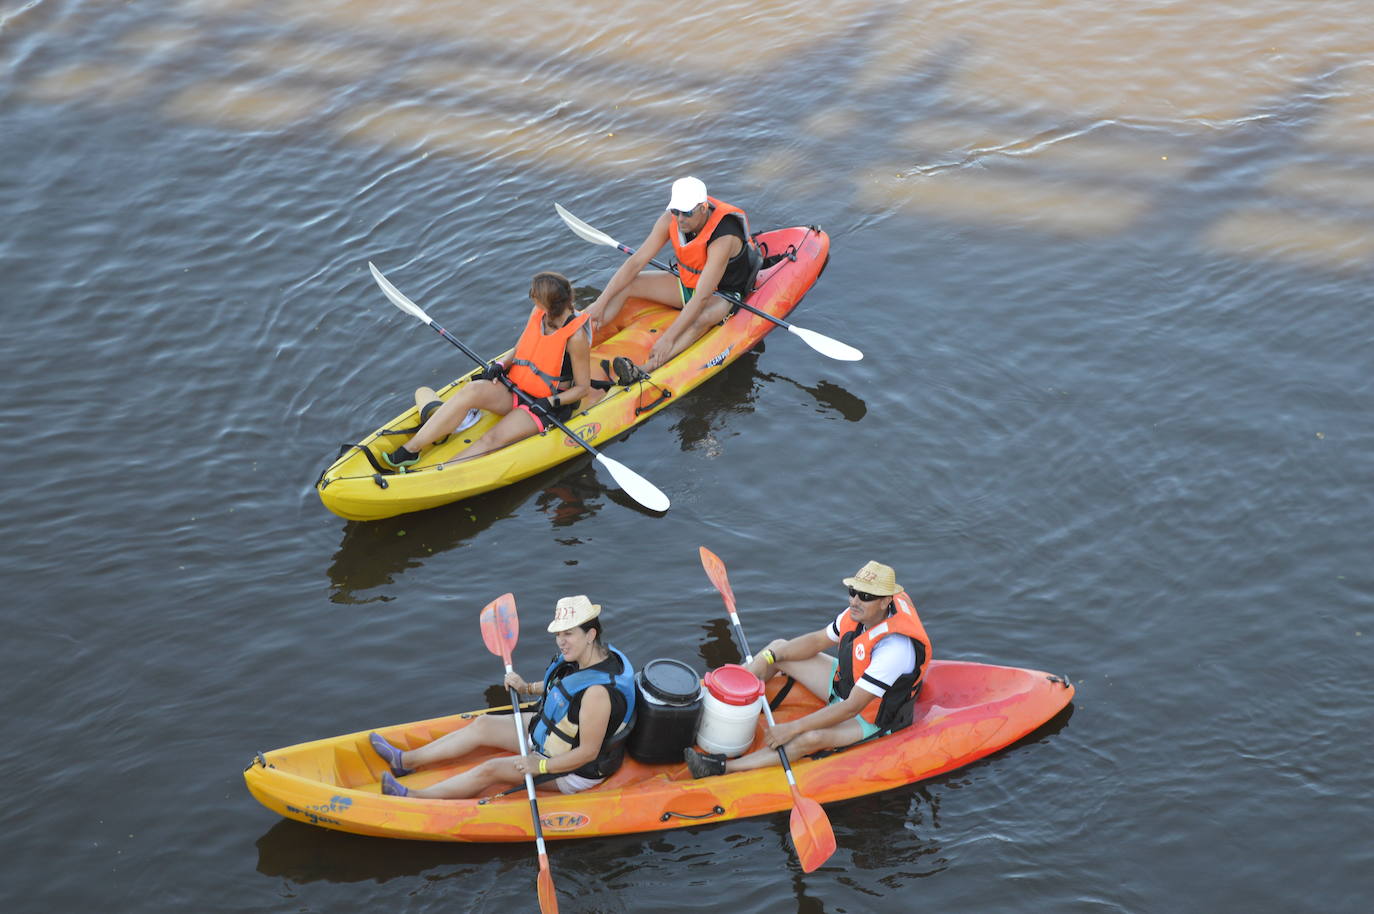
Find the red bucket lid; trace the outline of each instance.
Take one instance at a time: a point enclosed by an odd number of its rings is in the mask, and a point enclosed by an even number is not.
[[[713,697],[726,704],[744,706],[751,704],[764,692],[764,684],[744,667],[736,664],[726,664],[706,674],[703,681],[707,689]]]

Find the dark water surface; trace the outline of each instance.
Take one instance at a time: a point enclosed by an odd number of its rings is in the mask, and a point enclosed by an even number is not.
[[[249,797],[239,774],[255,750],[477,706],[501,672],[478,638],[477,609],[512,588],[527,619],[516,667],[533,671],[549,652],[538,622],[559,595],[584,592],[605,605],[612,639],[634,657],[674,656],[704,669],[739,657],[695,549],[705,543],[724,559],[753,641],[816,627],[840,607],[840,579],[871,557],[891,563],[917,600],[939,656],[1047,668],[1079,684],[1072,710],[1014,749],[927,783],[829,807],[840,849],[826,868],[803,875],[792,856],[784,815],[647,835],[551,845],[562,911],[1358,911],[1374,890],[1370,644],[1374,637],[1374,372],[1374,48],[1366,2],[1221,2],[707,3],[675,25],[662,4],[586,2],[551,8],[447,1],[0,2],[0,251],[6,319],[0,404],[13,467],[6,477],[3,889],[3,911],[531,911],[535,870],[532,847],[442,846],[358,838],[279,820]],[[367,259],[479,352],[502,350],[518,331],[529,274],[550,267],[599,289],[620,256],[577,240],[553,216],[555,200],[632,245],[685,172],[748,208],[755,228],[818,222],[833,235],[832,264],[793,320],[866,350],[856,365],[825,360],[785,333],[609,449],[674,499],[665,517],[643,514],[585,460],[466,504],[365,525],[326,513],[310,486],[338,447],[396,413],[415,387],[465,371],[461,356],[384,301],[366,273]]]

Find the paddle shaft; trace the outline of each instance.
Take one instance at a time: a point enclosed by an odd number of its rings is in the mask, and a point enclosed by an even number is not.
[[[536,796],[536,790],[532,775],[527,772],[524,777],[528,794],[538,852],[542,859],[546,854]],[[513,717],[517,741],[522,758],[528,758],[525,731],[521,714],[519,710],[519,699],[514,687],[507,687],[515,711]],[[514,671],[508,658],[504,667],[508,674]]]
[[[538,895],[542,914],[556,914],[558,908],[542,828],[535,787],[532,775],[526,771],[524,778],[528,796],[540,870],[538,885]],[[526,736],[517,693],[513,687],[507,686],[514,711],[513,716],[517,746],[523,759],[528,759]],[[501,647],[506,674],[513,672],[510,656],[510,645],[502,640]]]
[[[754,658],[749,648],[747,640],[735,609],[731,600],[727,605],[732,625],[746,658],[746,663],[752,663]],[[792,790],[795,794],[798,789],[788,756],[784,747],[780,745],[777,749],[781,763],[786,773],[787,779]],[[763,704],[763,711],[769,727],[775,727],[775,722],[770,705],[766,699]]]
[[[832,828],[828,818],[818,803],[802,794],[797,783],[784,747],[780,745],[777,750],[793,799],[793,808],[790,820],[790,831],[804,872],[811,872],[825,863],[835,851],[836,844]],[[699,550],[704,569],[719,592],[730,615],[735,633],[746,656],[746,662],[752,663],[753,657],[736,610],[734,596],[723,561],[703,545]],[[770,729],[776,726],[770,707],[765,700],[764,713]]]
[[[511,655],[518,638],[519,622],[513,594],[507,593],[485,606],[479,617],[483,639],[488,650],[502,658],[507,679],[513,674]],[[558,909],[556,893],[545,846],[533,779],[529,773],[525,773],[524,779],[527,788],[540,868],[537,886],[541,914],[557,914]],[[507,686],[512,705],[517,746],[523,759],[528,759],[525,731],[519,709],[519,699],[513,687]]]

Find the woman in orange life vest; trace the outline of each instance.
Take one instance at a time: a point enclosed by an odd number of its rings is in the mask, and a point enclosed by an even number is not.
[[[480,456],[542,431],[550,414],[563,422],[575,412],[580,402],[592,389],[590,379],[590,331],[587,312],[576,313],[571,283],[559,273],[547,271],[533,276],[529,295],[534,304],[508,366],[498,361],[459,389],[448,401],[439,401],[431,388],[423,387],[416,391],[417,404],[421,405],[422,426],[403,446],[381,456],[382,465],[397,471],[416,464],[423,449],[456,430],[471,408],[480,408],[504,417],[456,458],[454,462]],[[531,409],[498,378],[502,373],[535,401]]]
[[[708,196],[703,182],[693,176],[675,180],[666,211],[661,214],[636,252],[623,263],[588,310],[595,328],[612,323],[628,296],[640,297],[679,309],[680,313],[653,346],[643,368],[651,371],[666,362],[728,316],[732,304],[715,294],[719,289],[745,298],[760,258],[750,238],[746,215],[741,209]],[[681,276],[658,271],[642,272],[656,253],[671,242]]]
[[[785,747],[791,759],[823,749],[845,746],[911,725],[915,702],[931,657],[931,645],[910,598],[896,582],[892,567],[871,561],[843,582],[848,588],[849,604],[827,627],[789,640],[775,639],[747,668],[764,681],[779,672],[789,675],[814,695],[827,698],[827,706],[793,721],[770,727],[765,734],[767,747],[731,760],[690,747],[683,753],[694,778],[778,765],[777,747]],[[838,658],[823,651],[831,645],[838,645]]]

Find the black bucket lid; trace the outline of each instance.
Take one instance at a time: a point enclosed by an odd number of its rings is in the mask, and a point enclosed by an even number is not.
[[[639,673],[639,680],[645,691],[658,700],[668,703],[684,703],[696,699],[700,693],[700,676],[689,666],[676,660],[662,658],[649,661]]]

